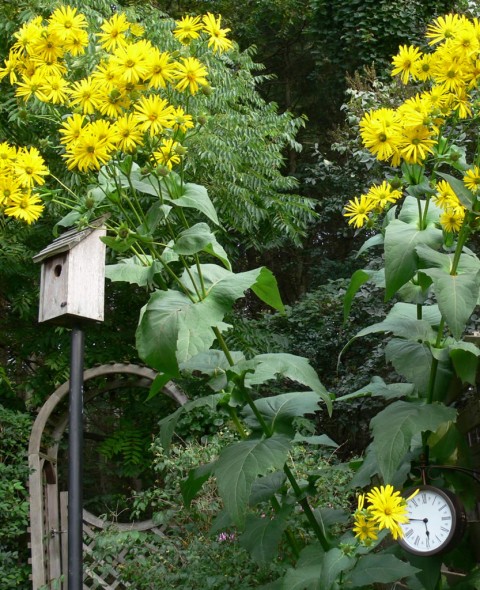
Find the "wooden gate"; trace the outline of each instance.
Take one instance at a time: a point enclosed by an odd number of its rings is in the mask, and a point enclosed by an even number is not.
[[[32,589],[37,590],[44,588],[66,590],[68,574],[67,520],[68,490],[62,490],[59,480],[58,461],[60,441],[68,425],[68,411],[59,411],[69,393],[69,382],[65,382],[51,395],[40,410],[33,426],[29,444],[29,464],[30,518]],[[162,536],[162,527],[156,527],[151,520],[141,522],[119,524],[106,521],[84,510],[83,515],[84,545],[84,589],[113,589],[122,590],[128,586],[120,581],[117,567],[124,559],[125,553],[120,552],[114,563],[105,564],[95,561],[93,550],[97,533],[108,527],[121,531],[151,531]],[[84,405],[107,391],[111,394],[120,388],[131,387],[149,388],[156,375],[155,371],[141,366],[130,364],[108,364],[84,371],[85,394]],[[169,381],[162,390],[163,394],[172,399],[175,404],[182,405],[187,401],[185,394],[173,383]],[[100,389],[88,390],[87,381],[105,376],[105,382]]]

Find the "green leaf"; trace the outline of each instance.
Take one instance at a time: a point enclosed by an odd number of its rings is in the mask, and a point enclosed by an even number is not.
[[[249,506],[254,506],[261,502],[268,501],[283,485],[286,479],[286,474],[282,471],[276,471],[263,477],[259,477],[253,482],[249,502]]]
[[[386,290],[385,298],[387,302],[395,293],[414,276],[418,269],[418,258],[415,249],[420,244],[426,244],[434,248],[440,246],[443,241],[443,234],[441,230],[433,227],[429,227],[423,230],[419,230],[415,225],[396,219],[391,222],[386,229],[385,242],[385,268]]]
[[[297,433],[292,442],[296,443],[312,445],[326,446],[334,448],[338,448],[340,446],[336,442],[326,435],[301,436]]]
[[[412,566],[408,563],[402,561],[392,555],[386,554],[372,554],[370,553],[360,558],[356,566],[348,575],[348,584],[355,588],[359,588],[373,584],[388,584],[400,580],[405,577],[413,575],[421,570]]]
[[[251,287],[253,292],[265,303],[278,311],[282,313],[285,311],[276,279],[272,272],[267,267],[262,267],[260,273],[257,278],[255,283]]]
[[[412,402],[398,401],[388,406],[371,420],[371,425],[373,437],[373,449],[376,455],[379,469],[385,483],[390,483],[396,471],[400,465],[411,444],[412,438],[422,432],[433,431],[445,422],[454,421],[456,417],[456,410],[439,403],[427,404],[421,404]]]
[[[401,210],[397,218],[404,222],[412,225],[418,228],[419,226],[419,203],[421,210],[423,216],[425,210],[426,202],[425,200],[418,201],[416,197],[412,196],[407,196],[404,200]],[[438,222],[439,217],[443,211],[430,200],[426,220],[426,225],[432,227]],[[435,191],[430,188],[426,191],[423,189],[427,189],[428,183],[422,186],[422,194],[428,192],[435,195]]]
[[[165,200],[169,200],[177,206],[185,208],[192,208],[197,210],[202,213],[215,224],[219,225],[218,217],[215,208],[208,195],[207,189],[203,186],[192,183],[187,183],[183,185],[183,190],[181,194],[178,198],[172,199],[164,196]]]
[[[344,297],[344,322],[346,322],[349,315],[352,303],[355,295],[363,284],[364,284],[370,280],[370,272],[367,270],[358,269],[360,270],[355,271],[351,278],[350,283]]]
[[[157,395],[170,380],[170,376],[159,372],[155,378],[152,383],[150,387],[148,396],[146,401],[148,401]]]
[[[357,258],[366,251],[372,247],[376,246],[377,245],[383,245],[384,243],[384,238],[383,234],[379,233],[371,237],[367,240],[364,243],[357,253],[356,258]]]
[[[450,185],[460,201],[464,207],[466,207],[469,211],[473,211],[473,204],[476,199],[475,195],[466,187],[462,180],[457,179],[451,175],[445,173],[437,172],[439,176],[445,179]]]
[[[400,383],[386,384],[382,378],[378,377],[373,377],[370,383],[357,391],[337,398],[336,402],[342,402],[363,397],[380,397],[389,400],[408,396],[413,394],[414,390],[414,385],[410,383]]]
[[[461,338],[467,322],[476,306],[479,293],[480,280],[479,282],[480,272],[473,274],[458,274],[453,276],[441,269],[434,268],[432,269],[424,269],[423,272],[432,278],[436,296],[439,308],[447,323],[454,337],[458,340]]]
[[[480,355],[480,349],[472,343],[460,341],[454,344],[449,347],[449,353],[453,363],[456,373],[463,383],[468,383],[475,386],[477,379],[478,358]]]
[[[312,391],[307,391],[303,392],[293,392],[257,399],[254,403],[259,412],[274,432],[282,432],[289,433],[293,432],[292,423],[294,418],[308,414],[313,414],[320,409],[318,405],[323,399],[317,393]],[[262,429],[253,411],[249,406],[245,406],[242,411],[247,425],[253,429]]]
[[[292,568],[288,570],[286,575],[283,581],[282,590],[324,590],[320,585],[320,579],[323,561],[325,553],[319,544],[311,544],[304,548],[301,552],[296,569]]]
[[[282,469],[290,449],[290,439],[284,435],[274,434],[271,438],[263,439],[244,440],[231,445],[221,452],[215,466],[215,472],[219,492],[225,507],[236,524],[241,526],[245,518],[246,509],[251,492],[252,485],[257,477],[265,475],[272,469]]]
[[[206,223],[199,223],[181,232],[172,249],[180,255],[192,255],[202,251],[207,252],[220,260],[228,270],[232,270],[227,254],[221,245],[217,242],[216,238]]]
[[[147,305],[142,308],[140,319],[136,334],[136,344],[140,358],[152,367],[167,374],[179,376],[177,357],[177,344],[182,324],[182,319],[186,316],[189,309],[193,307],[192,302],[185,294],[170,289],[169,291],[157,291],[152,294]],[[212,332],[211,343],[215,339]]]
[[[285,517],[277,513],[273,519],[265,515],[263,518],[252,515],[247,516],[245,527],[245,531],[239,538],[240,545],[249,551],[254,561],[260,565],[264,565],[270,562],[276,556],[283,533],[288,523]]]
[[[119,263],[105,266],[105,277],[114,282],[127,282],[131,284],[136,284],[140,286],[151,286],[153,283],[153,278],[156,273],[161,271],[162,267],[160,263],[149,256],[144,259],[150,263],[146,264],[136,256],[133,257],[121,260]]]
[[[339,548],[333,548],[324,555],[320,579],[320,587],[324,590],[331,590],[334,584],[341,573],[346,572],[354,566],[355,562],[355,558],[348,556]]]
[[[214,469],[214,462],[205,464],[189,471],[188,477],[180,483],[180,487],[186,507],[190,507],[192,501],[200,490],[205,482],[207,481],[212,474]]]
[[[242,273],[234,274],[223,268],[214,284],[209,285],[206,297],[195,303],[186,295],[172,290],[154,292],[147,305],[143,308],[137,332],[137,348],[142,359],[157,370],[177,376],[179,372],[178,364],[186,363],[189,359],[209,349],[216,337],[213,328],[223,331],[228,327],[222,320],[225,314],[230,311],[236,300],[244,295],[246,290],[262,279],[262,269],[255,269]]]

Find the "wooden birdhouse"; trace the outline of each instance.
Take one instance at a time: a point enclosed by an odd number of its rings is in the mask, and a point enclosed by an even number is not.
[[[80,231],[75,229],[66,232],[33,257],[34,262],[42,262],[41,273],[39,314],[39,322],[50,322],[65,326],[72,325],[84,320],[103,321],[104,317],[105,255],[105,244],[99,239],[107,233],[103,224],[104,217],[92,222],[90,227]]]

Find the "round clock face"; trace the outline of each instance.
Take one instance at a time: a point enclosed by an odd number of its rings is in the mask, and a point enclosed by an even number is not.
[[[407,502],[408,509],[409,523],[401,525],[403,532],[403,538],[399,540],[400,545],[409,552],[419,555],[431,555],[447,551],[463,532],[464,524],[464,512],[457,501],[453,494],[432,486],[419,486],[419,493]]]

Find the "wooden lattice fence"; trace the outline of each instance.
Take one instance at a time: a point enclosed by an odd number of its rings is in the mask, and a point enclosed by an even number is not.
[[[50,396],[41,409],[33,426],[29,445],[30,537],[32,576],[32,590],[51,589],[66,590],[68,573],[67,519],[68,491],[63,489],[59,477],[58,462],[60,442],[68,424],[68,415],[66,411],[58,412],[69,392],[69,382],[65,382]],[[109,563],[96,559],[95,541],[100,531],[109,528],[119,531],[150,531],[160,536],[164,534],[162,527],[158,527],[150,520],[134,523],[112,523],[97,517],[84,509],[83,514],[84,546],[84,589],[122,590],[130,586],[119,579],[121,567],[127,552],[122,551]],[[108,380],[101,390],[87,390],[84,397],[85,405],[107,390],[112,395],[117,389],[136,387],[149,388],[156,374],[153,370],[133,364],[109,364],[87,370],[84,374],[84,382],[103,376]],[[163,389],[163,393],[180,406],[188,399],[179,388],[170,382]]]

